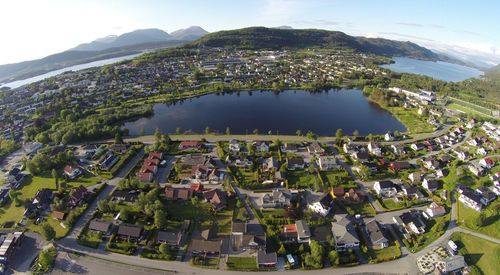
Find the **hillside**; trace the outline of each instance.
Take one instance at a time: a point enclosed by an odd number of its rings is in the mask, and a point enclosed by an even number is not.
[[[236,30],[222,31],[208,34],[190,44],[192,46],[223,47],[231,47],[243,49],[271,49],[294,48],[323,47],[337,47],[350,48],[360,52],[370,53],[391,56],[405,56],[422,59],[434,60],[438,60],[439,56],[431,51],[414,43],[408,42],[403,42],[378,38],[370,38],[350,36],[342,32],[313,29],[283,29],[259,27],[253,27]]]
[[[135,45],[147,43],[158,42],[162,42],[167,41],[173,39],[167,32],[157,29],[144,29],[142,30],[137,30],[123,34],[119,36],[110,36],[103,38],[97,39],[89,43],[80,44],[74,48],[70,49],[70,51],[100,51],[105,50],[110,48],[114,48]]]

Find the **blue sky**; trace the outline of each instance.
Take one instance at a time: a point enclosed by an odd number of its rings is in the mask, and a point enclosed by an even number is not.
[[[1,0],[0,7],[2,14],[0,21],[0,35],[3,41],[0,45],[0,64],[15,62],[46,56],[110,34],[119,34],[141,28],[159,28],[169,32],[193,25],[198,25],[211,32],[220,30],[254,26],[265,26],[269,27],[287,25],[297,28],[317,28],[343,31],[349,34],[411,41],[436,49],[480,54],[500,59],[500,1],[430,0],[409,1],[379,0],[346,0],[342,1],[330,0],[260,0],[246,1],[212,0],[208,1],[196,0],[171,1],[147,0],[68,0],[64,1],[60,0]]]

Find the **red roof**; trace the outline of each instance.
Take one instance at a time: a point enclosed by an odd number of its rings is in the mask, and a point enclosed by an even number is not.
[[[156,159],[145,159],[144,161],[144,165],[151,166],[156,166],[160,164],[160,160],[155,158]]]
[[[161,160],[163,155],[162,153],[158,152],[150,152],[148,158],[151,159],[156,159]]]
[[[295,224],[286,224],[288,225],[283,225],[283,230],[286,234],[287,233],[297,232],[297,229]]]
[[[155,167],[157,166],[148,165],[144,164],[141,169],[140,172],[143,173],[147,173],[149,172],[154,173],[155,171]]]
[[[490,158],[485,158],[484,160],[486,164],[491,165],[495,164],[494,163],[494,161]]]
[[[138,175],[138,179],[143,182],[146,182],[151,180],[152,178],[152,173],[147,172],[145,173],[139,173]]]
[[[70,165],[66,165],[64,168],[64,172],[67,174],[72,174],[75,168],[74,166]]]
[[[191,190],[196,191],[202,191],[203,189],[203,185],[201,184],[195,184],[191,185]]]

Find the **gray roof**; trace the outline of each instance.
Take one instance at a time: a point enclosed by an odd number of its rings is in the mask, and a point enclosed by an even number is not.
[[[369,221],[371,222],[366,223],[366,229],[368,233],[371,243],[374,244],[381,242],[386,242],[388,241],[385,237],[382,232],[379,223],[375,220]]]
[[[99,219],[95,219],[91,221],[88,228],[95,231],[106,232],[108,231],[110,226],[111,226],[111,222],[107,221],[97,220]]]
[[[218,240],[210,241],[203,240],[193,239],[189,248],[191,252],[197,252],[220,253],[221,251],[222,240]]]
[[[266,253],[265,251],[259,250],[257,256],[258,265],[259,264],[273,264],[277,263],[277,255],[275,252],[271,253]]]
[[[451,272],[465,267],[465,262],[464,257],[460,255],[455,255],[457,256],[452,256],[445,259],[439,262],[438,263],[438,267],[442,270],[446,272]]]
[[[296,224],[297,233],[299,238],[306,238],[311,236],[311,232],[307,223],[305,220],[297,220],[295,224]]]
[[[141,234],[143,229],[142,226],[130,224],[123,224],[119,226],[118,231],[118,235],[120,235],[138,238]]]
[[[163,231],[159,231],[157,237],[157,241],[159,242],[163,242],[168,244],[177,245],[180,243],[181,236],[180,232]]]
[[[336,222],[332,222],[332,232],[334,236],[337,245],[342,244],[355,243],[359,242],[359,238],[350,220],[347,219],[347,217],[338,215],[340,216],[336,216]]]

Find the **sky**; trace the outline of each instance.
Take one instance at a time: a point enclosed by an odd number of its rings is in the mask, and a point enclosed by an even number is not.
[[[439,50],[482,55],[500,63],[500,1],[496,0],[404,0],[250,0],[246,1],[234,0],[101,0],[0,0],[0,7],[0,64],[12,63],[39,58],[69,49],[81,43],[89,42],[108,35],[117,35],[137,29],[150,28],[158,28],[168,32],[195,25],[200,26],[210,32],[253,26],[275,27],[284,25],[296,28],[315,28],[342,31],[351,35],[385,38],[415,42],[423,46]]]

